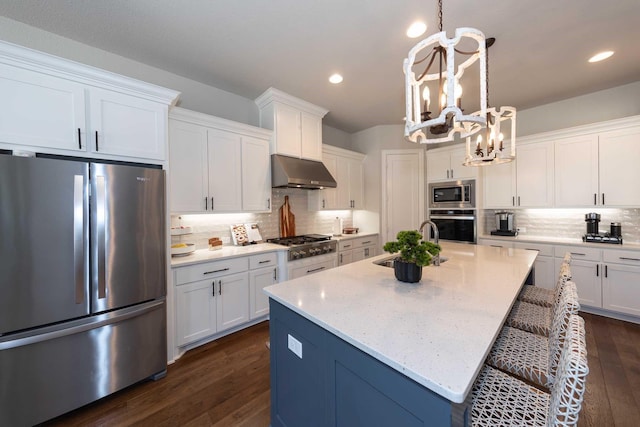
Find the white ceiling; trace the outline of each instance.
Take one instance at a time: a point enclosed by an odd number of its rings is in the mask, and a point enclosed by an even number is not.
[[[252,99],[271,86],[330,110],[324,123],[350,133],[381,124],[401,124],[405,114],[403,60],[416,41],[408,39],[404,33],[409,24],[420,18],[428,23],[427,36],[437,31],[437,0],[48,0],[8,0],[0,2],[0,15]],[[486,1],[444,0],[444,28],[452,37],[454,28],[465,26],[477,28],[498,41],[490,50],[490,105],[495,106],[509,105],[524,109],[640,80],[640,0],[500,0]],[[587,59],[600,50],[615,50],[615,56],[601,63],[588,65]],[[333,71],[344,75],[344,82],[337,86],[326,80]]]

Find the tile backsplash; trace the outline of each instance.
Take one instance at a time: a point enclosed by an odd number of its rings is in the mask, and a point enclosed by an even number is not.
[[[352,211],[348,210],[332,211],[308,211],[308,190],[292,189],[272,189],[272,212],[268,213],[209,214],[171,216],[171,226],[189,226],[193,227],[193,233],[189,235],[172,237],[172,243],[180,241],[196,243],[196,249],[204,249],[208,247],[208,239],[212,237],[220,237],[225,245],[233,244],[230,231],[230,225],[241,223],[257,223],[263,239],[279,237],[279,208],[283,205],[285,195],[289,196],[290,211],[295,215],[296,235],[316,233],[321,234],[331,234],[334,220],[336,216],[342,218],[344,227],[354,227]]]
[[[520,229],[520,235],[547,237],[580,238],[586,233],[586,225],[584,219],[586,213],[595,212],[601,214],[601,221],[599,225],[599,232],[606,232],[610,230],[610,222],[617,222],[621,223],[624,242],[640,243],[640,209],[587,208],[583,209],[525,209],[513,210],[514,214],[514,226]],[[491,230],[495,230],[495,213],[504,210],[483,210],[479,219],[479,224],[484,226],[484,230],[478,229],[479,233],[489,234]]]

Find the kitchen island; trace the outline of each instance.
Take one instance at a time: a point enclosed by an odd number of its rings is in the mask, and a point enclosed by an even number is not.
[[[285,282],[264,289],[271,299],[271,426],[393,425],[464,425],[468,416],[468,397],[474,381],[536,258],[536,251],[447,243],[443,243],[442,255],[449,259],[438,267],[425,267],[422,282],[415,284],[397,282],[392,269],[376,264],[390,255],[383,255],[310,276]]]

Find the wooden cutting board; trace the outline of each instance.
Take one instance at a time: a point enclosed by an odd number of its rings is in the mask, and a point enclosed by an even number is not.
[[[283,205],[279,209],[280,237],[290,237],[295,236],[295,215],[291,211],[289,200],[289,196],[286,194]]]

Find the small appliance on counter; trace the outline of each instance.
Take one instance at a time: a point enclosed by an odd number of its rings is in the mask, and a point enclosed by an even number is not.
[[[495,212],[496,230],[490,232],[491,235],[506,236],[516,236],[518,231],[514,229],[513,219],[515,215],[511,212],[505,212]]]
[[[622,244],[623,242],[621,228],[621,224],[618,222],[610,222],[610,232],[599,233],[599,223],[601,219],[600,214],[594,213],[589,213],[585,215],[585,220],[587,227],[587,232],[582,239],[584,242],[595,243],[599,243]]]

